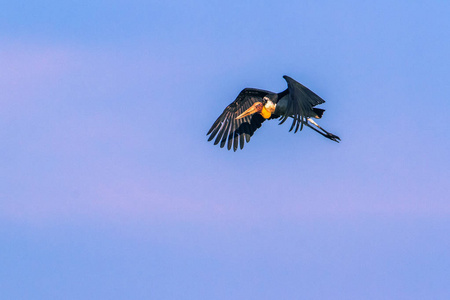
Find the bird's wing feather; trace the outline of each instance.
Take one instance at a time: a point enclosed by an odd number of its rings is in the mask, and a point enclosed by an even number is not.
[[[324,103],[325,101],[309,89],[303,85],[291,78],[287,76],[282,77],[287,81],[288,87],[288,102],[287,107],[285,113],[281,117],[280,124],[284,123],[288,117],[293,117],[293,122],[291,126],[289,131],[291,131],[295,128],[295,132],[297,132],[300,125],[300,130],[302,130],[303,126],[307,122],[307,118],[314,115],[313,108],[315,106]]]
[[[256,102],[263,102],[263,97],[272,92],[258,89],[247,88],[242,90],[235,100],[231,104],[227,106],[223,112],[213,124],[207,134],[209,136],[208,141],[215,139],[214,143],[215,145],[220,143],[220,147],[227,145],[229,151],[232,147],[235,152],[239,145],[242,150],[245,142],[249,142],[251,137],[258,128],[260,128],[265,119],[258,113],[236,120],[236,118]]]

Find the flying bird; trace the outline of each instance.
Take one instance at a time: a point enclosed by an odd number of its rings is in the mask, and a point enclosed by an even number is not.
[[[263,122],[268,119],[279,119],[281,126],[289,117],[293,120],[289,131],[294,130],[294,134],[305,125],[327,138],[336,142],[340,141],[339,137],[327,131],[317,124],[312,118],[319,119],[321,118],[325,110],[314,107],[325,102],[325,101],[309,89],[288,76],[283,76],[287,83],[287,89],[279,93],[276,93],[260,89],[248,88],[243,89],[232,103],[226,107],[224,111],[213,124],[207,134],[209,135],[208,142],[215,138],[214,145],[220,144],[221,149],[226,145],[229,151],[231,148],[235,151],[244,147],[245,142],[249,142],[255,131],[260,128]]]

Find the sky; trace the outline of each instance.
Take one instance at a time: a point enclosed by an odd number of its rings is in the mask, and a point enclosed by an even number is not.
[[[450,299],[450,133],[446,118],[450,113],[450,30],[450,1],[144,1],[140,0],[40,1],[1,1],[0,20],[0,280],[2,299]],[[296,134],[288,131],[290,124],[278,125],[277,121],[265,122],[242,151],[227,151],[207,142],[206,131],[243,88],[251,87],[280,92],[287,87],[282,75],[289,75],[324,98],[325,116],[317,123],[343,140],[337,144],[306,128]]]

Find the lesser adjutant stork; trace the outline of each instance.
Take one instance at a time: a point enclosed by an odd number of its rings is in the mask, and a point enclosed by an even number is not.
[[[275,93],[265,90],[250,88],[246,88],[240,92],[235,101],[228,105],[223,112],[214,123],[206,135],[209,135],[208,141],[215,139],[214,144],[220,144],[220,148],[226,145],[229,151],[232,147],[235,152],[239,145],[242,150],[245,142],[249,142],[251,137],[266,119],[281,119],[279,124],[283,124],[288,118],[292,118],[293,121],[289,131],[291,131],[295,128],[294,133],[306,126],[314,130],[332,141],[339,142],[340,138],[319,126],[312,118],[320,119],[324,113],[323,109],[314,107],[325,102],[325,101],[306,87],[288,76],[283,76],[288,85],[287,89],[279,93]]]

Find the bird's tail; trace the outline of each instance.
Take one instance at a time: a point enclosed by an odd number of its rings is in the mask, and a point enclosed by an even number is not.
[[[318,116],[313,116],[318,119],[322,118],[323,114],[325,110],[324,109],[314,108],[313,109],[314,113]]]

